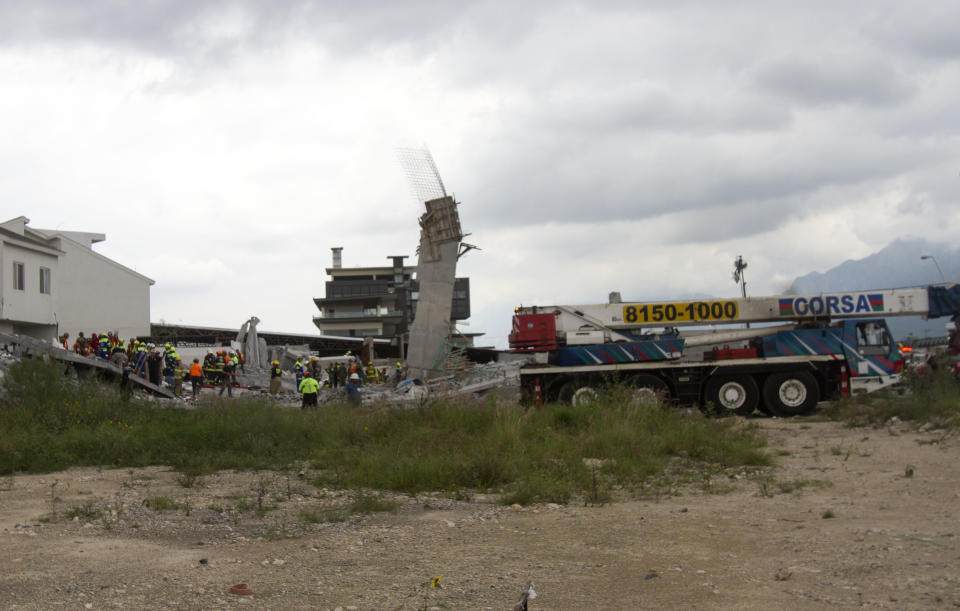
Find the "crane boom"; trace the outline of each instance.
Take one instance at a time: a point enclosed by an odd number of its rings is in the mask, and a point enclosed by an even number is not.
[[[643,328],[766,322],[796,322],[852,318],[912,315],[931,316],[929,290],[939,288],[955,292],[959,285],[911,289],[895,289],[782,296],[736,298],[730,299],[616,303],[587,305],[538,306],[518,308],[517,314],[525,314],[553,312],[560,318],[556,327],[569,330],[576,328],[578,318],[582,326],[591,325],[612,330]]]

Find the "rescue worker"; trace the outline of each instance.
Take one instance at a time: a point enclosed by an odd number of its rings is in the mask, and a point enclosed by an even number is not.
[[[59,339],[60,344],[64,350],[70,350],[69,339],[69,333],[65,332]]]
[[[365,373],[367,380],[367,384],[373,384],[379,382],[379,373],[376,368],[370,360],[367,365]]]
[[[305,409],[308,407],[317,407],[317,396],[319,388],[319,384],[316,379],[314,379],[309,371],[304,372],[304,377],[297,390],[302,393],[302,404],[301,409]]]
[[[232,360],[229,357],[229,355],[223,355],[224,357],[222,371],[222,383],[219,395],[222,396],[225,390],[226,392],[227,390],[228,396],[232,398],[232,389],[234,381],[234,375],[235,367]]]
[[[297,388],[299,389],[304,376],[304,367],[300,357],[298,357],[293,367],[293,370],[295,375]]]
[[[138,341],[133,363],[133,372],[143,378],[147,377],[146,376],[147,346],[143,342],[139,342]]]
[[[73,345],[73,349],[75,353],[82,355],[86,355],[87,339],[82,331],[78,332],[78,336]]]
[[[403,367],[402,362],[398,361],[395,366],[395,382],[398,382],[402,380],[403,372]]]
[[[345,386],[345,391],[348,402],[352,405],[359,406],[361,403],[361,395],[359,390],[360,384],[359,375],[356,373],[351,373],[349,378]]]
[[[105,335],[100,335],[98,342],[98,356],[105,360],[109,360],[111,348],[109,336]]]
[[[273,360],[270,373],[271,377],[270,381],[269,392],[272,395],[276,395],[280,394],[282,387],[282,371],[278,360]]]
[[[224,377],[224,369],[226,364],[226,360],[223,351],[217,351],[213,363],[213,368],[211,372],[213,378],[214,384],[219,385],[221,384]]]
[[[159,350],[152,344],[148,344],[149,352],[147,359],[147,368],[150,382],[157,386],[161,386],[162,377],[163,359]]]
[[[174,394],[178,397],[182,396],[183,390],[183,381],[188,377],[188,371],[179,357],[176,357],[174,372]]]
[[[227,356],[223,351],[217,351],[217,354],[215,362],[215,371],[218,376],[221,389],[219,394],[222,396],[224,391],[228,391],[228,395],[232,398],[232,386],[229,373],[229,365],[231,364]]]
[[[111,351],[111,361],[118,366],[122,367],[128,360],[126,352],[124,350],[122,345],[115,345]]]
[[[203,374],[204,376],[203,368],[200,364],[199,359],[195,358],[189,369],[190,380],[192,385],[192,396],[195,401],[198,397],[203,384]]]
[[[163,358],[164,360],[163,374],[169,386],[173,386],[176,366],[179,356],[174,348],[169,343],[165,343]]]

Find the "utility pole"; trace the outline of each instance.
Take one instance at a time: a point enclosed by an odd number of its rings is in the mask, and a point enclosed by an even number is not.
[[[742,255],[738,255],[734,263],[734,271],[732,275],[734,282],[740,285],[742,297],[746,299],[746,293],[745,284],[746,286],[744,271],[747,267],[749,265],[743,260]]]
[[[746,284],[744,272],[748,265],[743,259],[742,255],[738,255],[734,262],[734,270],[732,276],[734,282],[740,285],[742,297],[746,299]],[[746,322],[746,328],[750,328],[750,324]]]

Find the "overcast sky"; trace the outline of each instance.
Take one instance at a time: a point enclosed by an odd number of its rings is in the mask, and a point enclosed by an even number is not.
[[[0,220],[26,215],[32,226],[106,233],[97,250],[153,279],[151,319],[160,322],[237,327],[252,314],[266,331],[313,332],[314,298],[322,295],[331,246],[342,246],[345,266],[386,264],[388,255],[415,255],[420,211],[394,152],[398,145],[427,144],[449,191],[458,198],[466,240],[482,248],[463,257],[457,274],[471,276],[473,316],[465,330],[488,333],[483,343],[504,347],[514,305],[603,303],[612,289],[632,300],[739,294],[730,276],[735,256],[744,255],[751,295],[781,292],[795,277],[873,253],[900,236],[956,244],[960,221],[960,3],[949,1],[602,1],[452,2],[118,0],[0,0]]]

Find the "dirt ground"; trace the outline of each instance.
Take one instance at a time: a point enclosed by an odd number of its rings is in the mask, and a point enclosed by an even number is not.
[[[762,476],[735,473],[713,482],[713,493],[694,487],[655,499],[621,500],[604,506],[556,505],[504,507],[480,495],[462,501],[438,496],[400,497],[395,512],[343,516],[347,493],[310,486],[308,473],[224,473],[190,481],[167,469],[86,469],[43,475],[18,475],[0,480],[0,609],[99,608],[254,609],[511,609],[528,579],[538,594],[530,609],[753,608],[757,609],[854,607],[917,609],[960,607],[958,494],[960,444],[955,436],[939,430],[916,430],[902,422],[878,429],[857,429],[831,423],[760,419],[780,463]],[[231,584],[247,583],[253,594],[230,594]],[[426,587],[439,575],[441,588]]]

